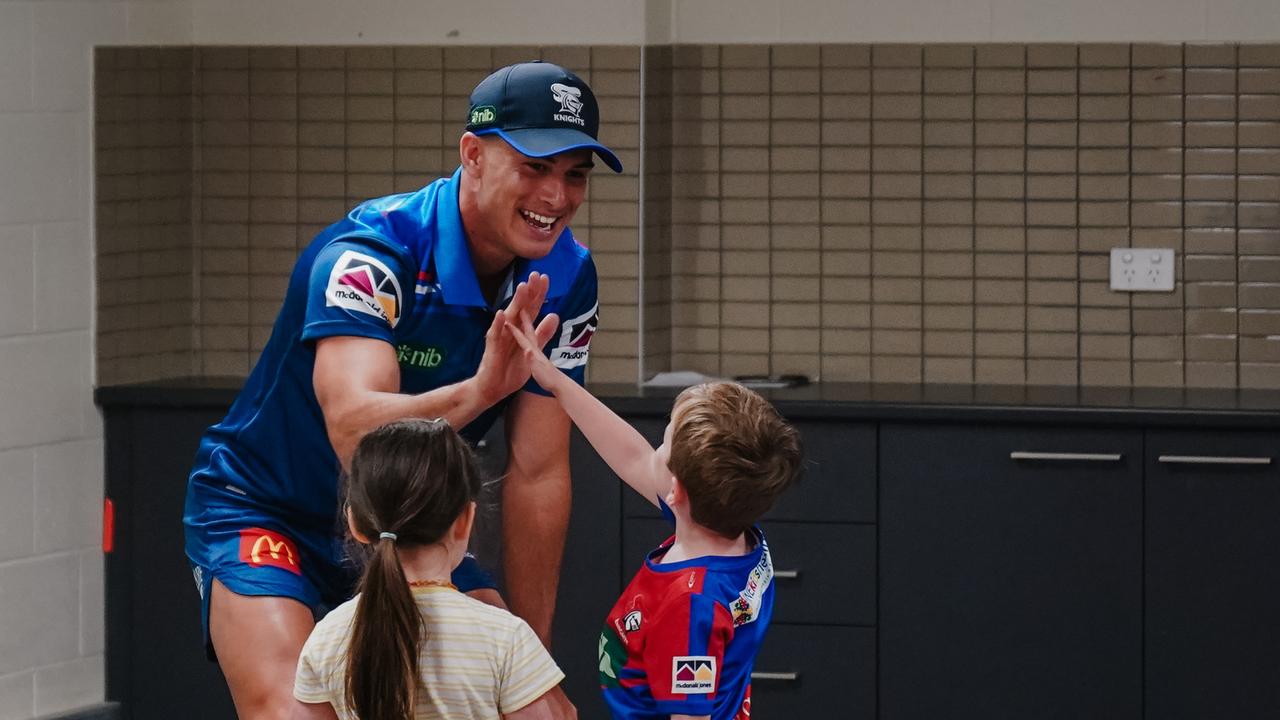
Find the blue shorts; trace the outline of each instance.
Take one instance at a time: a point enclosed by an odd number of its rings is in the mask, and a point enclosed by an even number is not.
[[[275,596],[295,599],[309,608],[317,620],[337,605],[351,598],[359,578],[359,563],[349,556],[347,543],[334,532],[301,531],[259,512],[241,507],[206,507],[194,518],[186,518],[186,551],[201,600],[201,623],[204,645],[210,659],[215,659],[209,632],[209,605],[213,578],[217,579],[233,593],[248,596]],[[462,592],[497,587],[493,578],[470,553],[453,572],[452,581]]]

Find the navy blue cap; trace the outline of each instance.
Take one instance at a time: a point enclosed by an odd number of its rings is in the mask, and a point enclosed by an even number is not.
[[[478,135],[498,135],[520,153],[529,157],[543,158],[578,149],[591,149],[615,172],[622,172],[622,164],[611,150],[597,141],[599,125],[599,108],[593,93],[586,83],[565,68],[547,62],[526,62],[501,68],[480,82],[472,92],[466,129]]]

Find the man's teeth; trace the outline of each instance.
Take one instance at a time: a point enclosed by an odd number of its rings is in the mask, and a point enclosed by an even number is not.
[[[519,211],[526,219],[545,227],[549,227],[558,219],[555,217],[545,216],[523,209]]]

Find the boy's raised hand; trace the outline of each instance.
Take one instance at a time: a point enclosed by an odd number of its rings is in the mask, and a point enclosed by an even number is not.
[[[542,347],[550,338],[558,322],[558,316],[553,313],[546,316],[540,321],[536,329],[532,326],[531,314],[527,312],[520,312],[514,316],[508,308],[504,328],[524,352],[523,360],[527,363],[534,380],[546,390],[555,393],[557,384],[568,378],[543,354]]]

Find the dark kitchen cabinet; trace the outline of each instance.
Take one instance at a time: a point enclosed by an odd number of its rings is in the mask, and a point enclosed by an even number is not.
[[[1206,431],[1150,431],[1147,436],[1146,475],[1146,533],[1145,716],[1151,720],[1229,718],[1242,720],[1280,717],[1280,469],[1276,462],[1280,432]]]
[[[1009,719],[1139,718],[1142,711],[1142,435],[1139,430],[884,423],[881,427],[879,661],[880,717],[901,720],[948,718]]]
[[[987,720],[1277,718],[1280,706],[1280,430],[1279,395],[1233,406],[1229,417],[1181,410],[985,407],[904,403],[777,402],[802,432],[806,449],[805,476],[762,521],[773,552],[778,592],[773,623],[754,667],[753,710],[762,717]],[[159,387],[105,394],[107,492],[116,505],[115,549],[107,558],[107,696],[127,719],[169,718],[197,707],[199,717],[233,718],[224,681],[200,648],[198,600],[182,550],[181,510],[190,463],[203,428],[221,417],[235,392]],[[649,550],[672,531],[655,509],[618,480],[576,431],[572,437],[573,503],[553,633],[554,656],[566,673],[565,687],[583,718],[607,718],[597,683],[597,643],[602,620]],[[624,396],[615,407],[653,444],[660,443],[671,398]],[[497,493],[475,537],[482,560],[499,567]],[[497,427],[477,454],[492,476],[500,475],[506,450]]]
[[[182,515],[187,480],[200,438],[206,428],[221,419],[229,404],[206,406],[105,406],[106,494],[115,507],[114,550],[105,556],[106,594],[106,696],[119,704],[120,718],[134,720],[172,718],[198,707],[198,718],[235,718],[231,697],[218,666],[205,658],[200,623],[200,600],[184,550]]]

